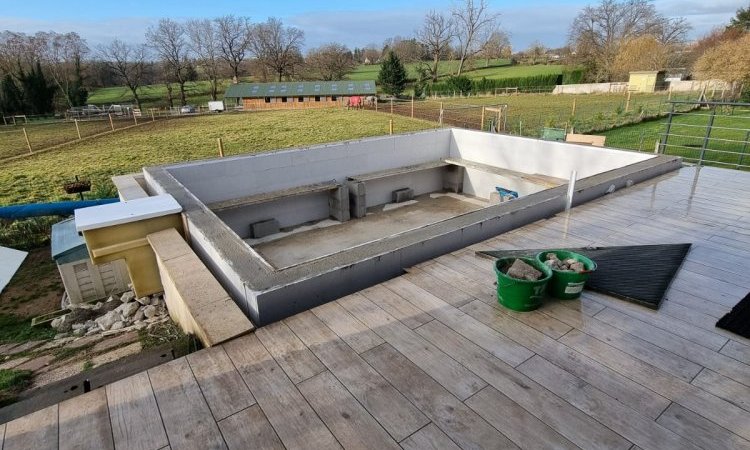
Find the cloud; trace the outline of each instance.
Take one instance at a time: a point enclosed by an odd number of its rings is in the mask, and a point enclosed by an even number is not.
[[[9,17],[0,17],[0,30],[8,30],[33,34],[39,31],[69,32],[74,31],[86,39],[89,47],[93,49],[100,44],[106,44],[117,38],[124,41],[134,43],[141,43],[145,41],[144,35],[147,27],[156,23],[158,19],[142,17],[133,17],[117,19],[94,20],[43,20]]]

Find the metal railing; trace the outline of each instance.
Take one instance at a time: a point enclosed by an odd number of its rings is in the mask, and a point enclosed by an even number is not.
[[[750,103],[715,101],[698,101],[692,103],[700,108],[693,112],[679,112],[676,107],[687,102],[674,101],[662,131],[659,136],[658,153],[681,156],[685,161],[699,165],[711,165],[746,170],[750,169],[750,109]]]

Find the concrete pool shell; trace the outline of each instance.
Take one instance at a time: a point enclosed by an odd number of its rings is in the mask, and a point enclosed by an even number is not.
[[[169,193],[181,204],[189,244],[241,308],[257,325],[264,325],[402,274],[403,269],[564,210],[567,199],[567,180],[573,171],[577,171],[573,206],[680,167],[680,158],[524,138],[459,129],[441,129],[407,134],[372,138],[274,152],[144,168],[145,186],[150,195]],[[431,194],[453,191],[455,202],[474,200],[475,207],[467,208],[452,216],[414,222],[416,228],[374,232],[353,246],[343,245],[317,254],[313,251],[295,262],[266,259],[246,241],[251,223],[271,218],[277,219],[281,227],[289,229],[327,219],[331,214],[343,222],[326,228],[315,228],[275,240],[282,247],[285,240],[295,239],[302,245],[314,245],[314,239],[335,239],[339,229],[342,237],[356,222],[370,219],[341,217],[342,206],[353,216],[357,207],[373,212],[390,201],[391,192],[407,186],[425,201],[394,210],[429,211]],[[489,197],[496,185],[519,191],[520,199],[498,204],[489,204]],[[365,190],[359,195],[357,183],[363,183]]]

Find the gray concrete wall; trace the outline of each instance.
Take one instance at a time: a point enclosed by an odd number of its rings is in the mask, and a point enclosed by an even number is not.
[[[280,227],[290,227],[311,221],[323,220],[329,217],[328,192],[323,192],[286,198],[279,200],[218,212],[217,216],[222,220],[239,236],[244,239],[249,236],[249,224],[256,222],[269,219],[275,219],[279,221]]]
[[[452,129],[453,135],[450,152],[451,156],[529,174],[539,174],[568,179],[572,170],[577,170],[579,179],[652,158],[654,155],[574,144],[540,140],[459,129]]]
[[[208,203],[279,190],[297,186],[335,180],[342,182],[349,176],[435,161],[448,156],[451,129],[444,129],[401,135],[387,136],[256,155],[248,155],[169,166],[168,170],[176,179],[204,203]]]
[[[412,188],[415,196],[428,193],[442,191],[443,185],[443,168],[436,168],[412,173],[372,180],[366,182],[366,203],[368,207],[391,203],[392,199],[392,191],[402,188]]]

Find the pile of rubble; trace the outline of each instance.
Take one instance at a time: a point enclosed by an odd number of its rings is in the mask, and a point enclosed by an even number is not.
[[[506,273],[510,277],[517,279],[531,281],[536,281],[543,277],[543,273],[526,263],[520,259],[516,259],[513,263],[508,269]]]
[[[164,300],[161,293],[136,299],[133,291],[127,291],[120,296],[116,295],[110,296],[105,302],[74,304],[67,305],[70,312],[55,319],[51,323],[51,327],[58,331],[56,339],[72,336],[87,336],[101,333],[105,335],[118,333],[130,330],[141,330],[147,328],[152,328],[158,324],[168,321],[169,317]]]
[[[544,262],[547,266],[554,270],[580,273],[586,270],[584,264],[572,258],[568,258],[564,260],[560,260],[555,253],[547,253],[545,256],[546,260]]]

